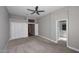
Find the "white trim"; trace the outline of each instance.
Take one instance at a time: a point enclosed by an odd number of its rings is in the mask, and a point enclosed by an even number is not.
[[[38,24],[35,24],[35,34],[37,37],[38,33]]]
[[[73,50],[79,52],[79,49],[72,47],[68,45],[67,46],[68,48]]]
[[[51,39],[47,37],[41,35],[37,35],[48,40],[57,44],[57,41]]]
[[[39,36],[46,39],[51,41],[52,42],[56,43],[57,45],[57,41],[55,41],[44,36],[40,35],[37,36]],[[72,50],[79,52],[79,49],[72,47],[67,44],[67,47]]]
[[[36,37],[38,34],[38,24],[32,23],[27,23],[30,24],[34,24],[35,28],[35,30],[34,30]],[[28,28],[27,27],[27,29],[28,29]],[[27,31],[27,33],[28,33],[28,32]],[[28,35],[28,37],[29,37],[29,36]]]
[[[69,35],[68,30],[69,29],[68,26],[69,28],[68,19],[59,19],[61,20],[56,20],[56,39],[57,43],[59,38],[58,37],[58,32],[57,28],[58,24],[59,21],[63,21],[66,20],[67,22],[66,21],[67,25],[67,43],[66,43],[68,46],[68,41],[69,37],[68,39],[68,33]]]
[[[36,23],[28,22],[28,24],[38,24]]]
[[[27,38],[27,35],[26,37],[22,37],[16,38],[11,38],[8,40],[15,40],[20,39]]]

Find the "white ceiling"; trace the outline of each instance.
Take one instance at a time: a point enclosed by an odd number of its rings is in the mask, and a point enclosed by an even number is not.
[[[36,7],[34,6],[7,6],[8,12],[13,15],[26,16],[27,16],[28,13],[28,16],[34,18],[38,18],[43,16],[56,10],[63,7],[64,6],[39,6],[39,10],[45,10],[45,12],[40,12],[40,15],[35,14],[37,13],[31,15],[30,13],[32,13],[26,9],[34,9]]]

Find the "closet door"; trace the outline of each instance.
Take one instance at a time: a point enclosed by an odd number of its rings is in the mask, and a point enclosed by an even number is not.
[[[10,27],[11,39],[21,38],[29,36],[28,35],[28,25],[24,22],[11,22]]]

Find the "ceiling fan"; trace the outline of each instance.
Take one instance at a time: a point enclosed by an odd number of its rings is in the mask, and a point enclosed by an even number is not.
[[[37,6],[36,5],[35,10],[29,9],[26,10],[31,11],[33,12],[31,14],[37,13],[35,14],[40,15],[39,11],[40,12],[46,12],[43,10],[38,10],[39,7]]]

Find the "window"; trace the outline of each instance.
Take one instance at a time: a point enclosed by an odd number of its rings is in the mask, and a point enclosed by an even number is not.
[[[62,24],[62,30],[66,30],[66,24]]]

